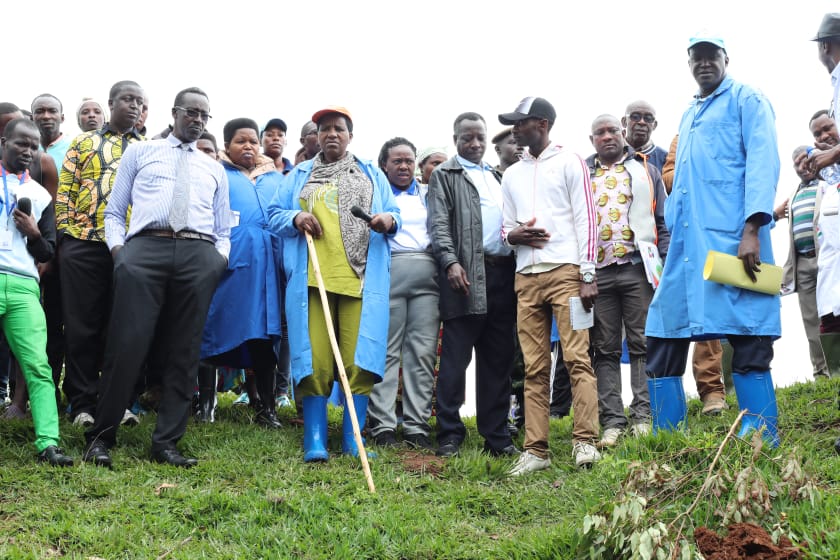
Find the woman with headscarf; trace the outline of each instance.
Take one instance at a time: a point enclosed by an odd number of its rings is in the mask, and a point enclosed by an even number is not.
[[[101,128],[108,119],[107,108],[107,104],[103,104],[91,97],[84,97],[77,109],[76,114],[78,126],[83,133]]]
[[[253,369],[259,403],[250,403],[257,411],[256,422],[266,427],[281,428],[274,406],[274,370],[278,360],[272,345],[281,335],[280,307],[282,303],[281,239],[268,229],[268,205],[275,195],[283,177],[276,169],[271,158],[260,154],[259,128],[252,119],[238,118],[228,122],[223,129],[224,150],[219,153],[219,159],[226,171],[229,183],[231,215],[231,249],[228,267],[214,295],[204,329],[201,352],[201,359],[220,366]],[[199,383],[202,418],[212,418],[212,401],[205,396],[215,387],[215,369],[201,368]]]
[[[417,154],[417,172],[419,181],[424,185],[428,184],[432,171],[439,165],[447,160],[448,156],[445,148],[432,147],[428,147]]]
[[[374,383],[380,381],[384,372],[389,311],[390,255],[388,240],[400,227],[399,211],[387,179],[371,162],[357,158],[346,149],[352,139],[353,121],[347,108],[331,106],[315,113],[311,119],[317,126],[320,151],[314,159],[301,163],[287,176],[269,211],[271,229],[284,237],[284,266],[287,277],[286,308],[292,359],[291,367],[298,394],[302,397],[304,422],[304,461],[327,461],[329,456],[326,448],[327,432],[327,400],[333,386],[335,363],[315,273],[309,256],[305,233],[313,238],[341,356],[348,377],[359,427],[365,424],[368,400]],[[345,408],[341,451],[354,456],[359,455],[347,407]],[[350,211],[355,205],[372,216],[369,223],[355,217]]]

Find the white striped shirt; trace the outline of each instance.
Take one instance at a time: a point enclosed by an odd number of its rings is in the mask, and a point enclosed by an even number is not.
[[[122,245],[133,236],[146,229],[169,229],[169,218],[176,179],[178,160],[182,153],[178,146],[182,143],[172,133],[165,139],[133,143],[123,153],[105,212],[105,231],[108,248]],[[191,178],[187,230],[211,235],[220,254],[227,258],[230,250],[230,208],[227,175],[220,164],[197,150],[193,141],[186,154],[189,160]],[[127,233],[126,224],[129,205],[131,209],[131,217]]]

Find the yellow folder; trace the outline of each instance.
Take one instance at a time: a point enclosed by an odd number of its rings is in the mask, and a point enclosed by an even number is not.
[[[782,277],[782,267],[765,263],[759,265],[760,271],[756,273],[757,282],[753,282],[747,275],[742,260],[735,256],[715,251],[709,251],[706,260],[703,273],[704,279],[723,284],[768,294],[775,295],[780,293]]]

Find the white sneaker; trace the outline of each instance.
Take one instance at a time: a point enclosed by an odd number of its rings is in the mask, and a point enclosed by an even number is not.
[[[651,425],[647,422],[640,422],[632,425],[631,428],[631,432],[634,437],[643,437],[649,435],[651,432]]]
[[[135,426],[139,424],[139,417],[130,410],[126,409],[124,414],[120,422],[121,425],[131,426]]]
[[[586,468],[591,467],[593,463],[601,459],[601,455],[593,444],[585,442],[575,442],[573,448],[573,454],[576,466],[580,468]]]
[[[92,415],[86,412],[82,412],[76,415],[72,423],[77,426],[88,427],[94,424],[94,419]]]
[[[292,405],[290,398],[287,394],[282,394],[276,397],[276,407],[279,408],[291,407]]]
[[[613,447],[617,445],[618,440],[624,432],[623,428],[615,427],[605,429],[601,440],[597,443],[597,447],[602,448],[609,447]]]
[[[546,469],[550,466],[550,459],[547,458],[543,459],[527,451],[521,453],[517,461],[509,471],[509,476],[514,477],[519,476],[533,472]]]

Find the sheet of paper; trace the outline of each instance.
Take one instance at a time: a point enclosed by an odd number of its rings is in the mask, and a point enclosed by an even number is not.
[[[584,308],[580,297],[570,297],[569,300],[571,324],[572,330],[584,330],[593,327],[594,323],[594,306],[587,312]]]
[[[643,241],[638,241],[637,246],[643,262],[648,280],[654,289],[658,287],[662,274],[663,264],[659,254],[658,249],[655,244]]]

